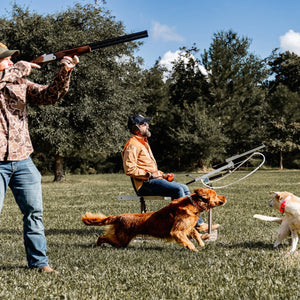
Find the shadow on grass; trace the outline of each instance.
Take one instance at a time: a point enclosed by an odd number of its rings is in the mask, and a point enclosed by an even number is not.
[[[85,229],[51,229],[45,230],[46,237],[49,236],[64,235],[71,236],[95,236],[95,242],[91,244],[91,243],[85,244],[87,243],[72,243],[72,247],[73,246],[80,248],[98,248],[105,249],[105,248],[109,249],[113,248],[119,250],[128,250],[132,251],[141,250],[154,250],[161,251],[166,248],[162,246],[153,245],[149,244],[147,246],[147,241],[156,240],[153,238],[145,238],[137,237],[131,241],[130,245],[126,247],[120,248],[114,247],[108,244],[104,244],[100,246],[96,246],[96,241],[98,236],[102,234],[104,230],[99,230],[99,228],[94,228],[90,227]],[[22,234],[22,231],[14,229],[0,229],[0,234],[17,235]],[[48,242],[49,245],[54,245],[57,243],[53,242]]]
[[[273,244],[261,242],[240,242],[242,243],[229,244],[219,243],[219,245],[225,248],[232,249],[242,248],[251,249],[265,249],[270,250],[274,249]]]
[[[0,266],[0,270],[5,271],[9,271],[18,269],[23,270],[32,270],[27,266],[11,265],[8,265],[4,266]]]
[[[78,244],[74,244],[74,246],[81,248],[87,249],[96,248],[103,250],[110,250],[110,252],[113,248],[116,251],[125,251],[129,252],[144,251],[156,251],[161,252],[167,249],[163,248],[165,247],[155,246],[149,246],[137,247],[133,245],[130,245],[126,247],[122,247],[118,248],[119,247],[114,247],[108,244],[100,245],[102,246],[97,246],[96,243],[90,244],[80,244],[76,243]]]
[[[22,230],[14,229],[1,229],[0,232],[0,234],[4,234],[15,235],[22,235],[23,231]]]
[[[83,236],[90,235],[94,233],[98,235],[103,231],[96,228],[90,228],[88,229],[46,229],[45,231],[45,235],[76,235]]]
[[[98,229],[98,230],[95,228],[90,228],[88,229],[45,229],[45,235],[77,235],[82,236],[89,235],[94,233],[98,235],[101,234],[102,231]],[[22,230],[12,229],[1,229],[0,232],[0,234],[19,235],[23,234],[23,232]]]

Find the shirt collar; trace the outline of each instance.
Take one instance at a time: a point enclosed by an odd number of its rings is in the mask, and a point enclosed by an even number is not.
[[[144,145],[147,143],[148,143],[147,137],[144,137],[136,135],[132,135],[132,137],[136,138],[138,141]]]

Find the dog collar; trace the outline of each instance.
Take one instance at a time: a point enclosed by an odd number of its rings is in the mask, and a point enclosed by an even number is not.
[[[291,197],[292,196],[288,196],[288,198],[287,196],[281,204],[280,208],[280,212],[283,214],[284,213],[286,204]]]
[[[203,210],[198,204],[197,202],[193,200],[193,198],[189,195],[188,197],[191,203],[197,208],[198,208],[201,213]]]

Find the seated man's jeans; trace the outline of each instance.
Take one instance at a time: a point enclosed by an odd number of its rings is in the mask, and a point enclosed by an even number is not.
[[[42,217],[43,213],[41,181],[41,175],[30,158],[20,161],[0,161],[0,213],[2,208],[5,195],[6,195],[8,185],[12,191],[16,201],[23,215],[23,230],[24,242],[27,258],[29,268],[40,268],[48,265],[48,258],[46,255],[46,239],[44,233],[44,226]]]
[[[140,189],[138,191],[138,195],[143,196],[160,196],[171,197],[173,201],[173,199],[177,199],[191,194],[190,193],[188,186],[184,184],[173,181],[170,182],[164,179],[160,179],[154,178],[148,181],[144,182]],[[200,215],[196,225],[196,226],[201,224],[202,222],[203,224],[203,220]]]

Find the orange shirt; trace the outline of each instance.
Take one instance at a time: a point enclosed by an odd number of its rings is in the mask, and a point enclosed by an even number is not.
[[[159,170],[158,169],[157,164],[150,147],[147,139],[133,134],[124,147],[122,152],[123,166],[125,174],[133,178],[134,184],[137,190],[142,186],[143,182],[149,180],[149,174]]]

